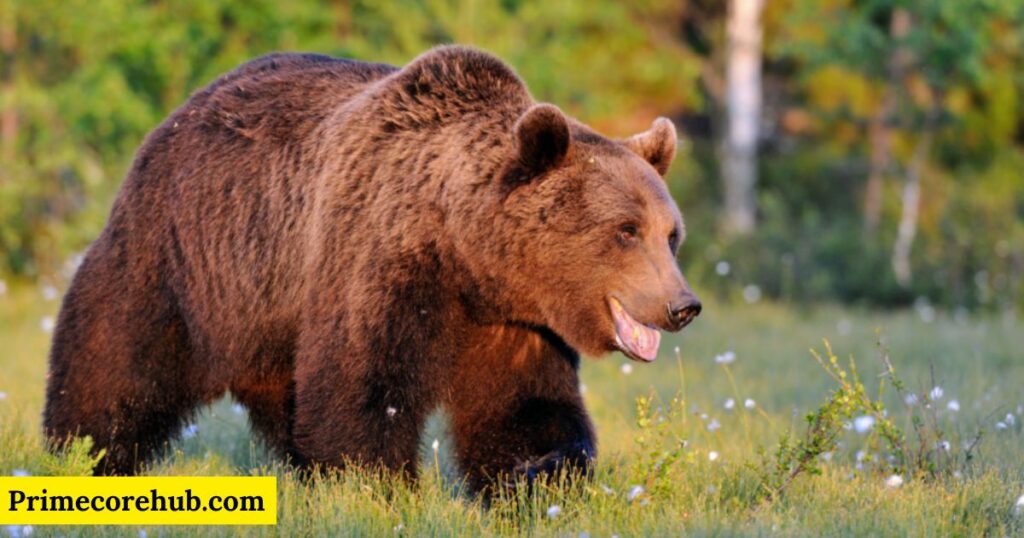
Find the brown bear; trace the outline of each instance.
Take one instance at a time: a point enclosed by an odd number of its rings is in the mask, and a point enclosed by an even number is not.
[[[484,487],[497,475],[587,468],[596,452],[593,430],[578,389],[579,352],[596,356],[618,349],[636,360],[654,360],[661,330],[680,330],[702,308],[676,266],[676,251],[685,234],[679,212],[662,181],[678,142],[671,122],[659,118],[650,130],[622,141],[605,138],[548,104],[537,104],[516,74],[497,58],[475,49],[451,46],[433,49],[402,68],[308,54],[274,54],[246,63],[196,93],[149,135],[135,158],[100,237],[91,245],[64,299],[53,341],[43,426],[54,448],[72,435],[89,436],[107,452],[96,473],[130,474],[166,443],[198,408],[229,393],[248,409],[254,431],[298,465],[339,466],[350,460],[414,475],[420,435],[428,413],[443,405],[449,414],[458,461],[474,489]]]

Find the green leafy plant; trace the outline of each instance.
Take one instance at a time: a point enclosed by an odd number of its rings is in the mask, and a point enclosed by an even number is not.
[[[865,449],[858,458],[860,466],[872,466],[875,471],[899,475],[901,484],[903,476],[924,479],[935,479],[941,474],[954,474],[971,461],[983,434],[983,429],[968,442],[955,444],[947,439],[932,400],[934,391],[920,395],[910,392],[898,376],[885,349],[880,347],[883,372],[879,379],[877,395],[872,397],[865,388],[853,358],[844,366],[833,351],[829,342],[824,340],[824,356],[816,350],[810,350],[813,357],[837,385],[825,403],[805,416],[806,428],[803,437],[795,438],[790,434],[784,435],[771,453],[762,450],[762,460],[757,469],[766,500],[779,498],[800,474],[820,475],[823,456],[836,450],[842,434],[851,427],[850,421],[857,417],[867,421],[869,431]],[[906,406],[913,434],[910,439],[896,423],[888,411],[883,400],[887,381]],[[884,458],[873,456],[884,452],[889,456]]]
[[[638,397],[636,401],[637,425],[639,432],[633,440],[637,448],[636,455],[630,468],[630,474],[635,483],[654,495],[666,492],[674,487],[673,472],[687,461],[686,454],[686,441],[680,434],[679,424],[685,411],[685,401],[677,395],[669,404],[667,411],[661,406],[655,406],[656,398],[652,395]]]
[[[41,470],[45,475],[54,476],[87,476],[92,475],[93,471],[107,451],[103,448],[92,455],[93,442],[91,437],[73,438],[66,446],[56,453],[43,452],[40,461]]]

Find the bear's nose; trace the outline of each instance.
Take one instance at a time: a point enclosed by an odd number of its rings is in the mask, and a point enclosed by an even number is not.
[[[671,330],[676,331],[680,330],[690,323],[702,310],[702,306],[699,300],[693,294],[687,293],[679,301],[673,301],[668,303],[668,319]]]

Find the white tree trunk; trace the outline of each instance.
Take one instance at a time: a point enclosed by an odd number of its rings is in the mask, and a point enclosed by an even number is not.
[[[755,223],[755,201],[754,188],[757,177],[757,146],[761,108],[761,69],[762,63],[761,44],[762,32],[760,17],[764,0],[730,0],[727,26],[728,50],[726,72],[726,109],[727,117],[725,138],[722,149],[722,160],[721,164],[725,198],[724,229],[728,234],[744,234],[752,231]]]
[[[897,231],[897,237],[893,248],[892,265],[897,282],[904,287],[910,284],[912,276],[910,257],[917,230],[921,193],[921,176],[931,145],[932,134],[930,130],[926,130],[916,147],[910,162],[907,168],[901,203],[902,207],[901,216]]]

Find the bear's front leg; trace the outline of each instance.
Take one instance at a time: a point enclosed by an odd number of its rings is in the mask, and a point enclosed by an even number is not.
[[[477,491],[508,483],[524,477],[530,482],[543,475],[554,476],[563,471],[587,474],[596,455],[593,427],[584,407],[578,385],[578,355],[555,336],[525,328],[505,326],[489,330],[474,341],[458,360],[448,404],[459,463],[472,488]]]

